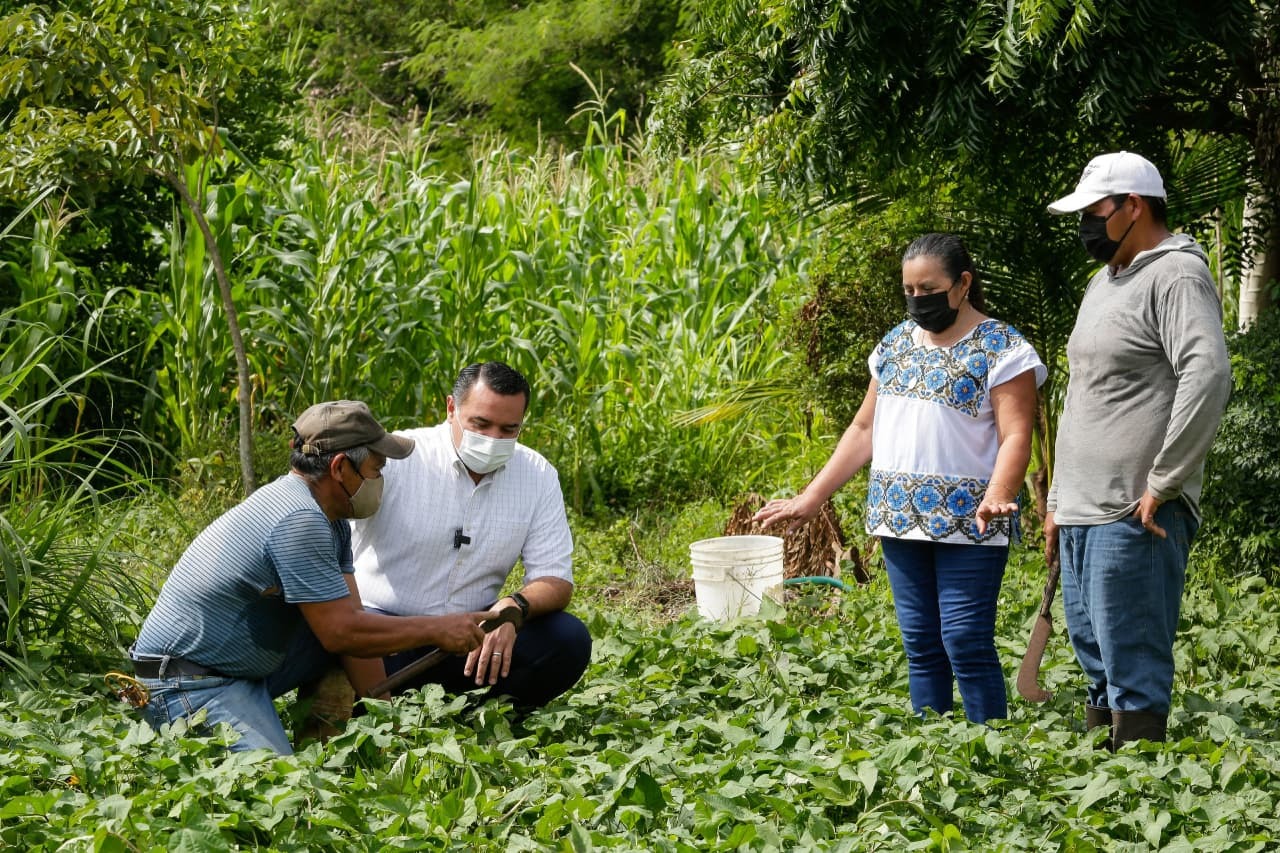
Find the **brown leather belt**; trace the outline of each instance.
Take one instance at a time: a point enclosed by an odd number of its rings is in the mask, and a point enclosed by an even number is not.
[[[169,657],[163,673],[165,678],[184,675],[189,676],[221,676],[222,673],[185,659],[174,657]],[[131,659],[136,677],[155,679],[161,678],[161,667],[166,661],[161,658],[152,660],[145,660]]]

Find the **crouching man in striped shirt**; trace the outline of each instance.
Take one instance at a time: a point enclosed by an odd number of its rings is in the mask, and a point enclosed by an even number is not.
[[[590,661],[591,638],[583,622],[565,611],[573,593],[572,540],[557,472],[541,455],[517,442],[532,396],[528,382],[519,372],[497,361],[464,367],[446,401],[446,422],[397,434],[414,440],[414,452],[387,465],[386,502],[382,513],[352,524],[356,574],[366,609],[411,618],[517,606],[525,617],[518,634],[513,624],[502,624],[465,657],[450,658],[407,683],[408,690],[432,681],[455,694],[488,686],[487,695],[507,696],[522,711],[541,706],[573,687]],[[428,650],[420,648],[410,653],[389,655],[383,660],[390,675]],[[501,596],[517,560],[523,565],[523,581],[514,593]]]
[[[414,440],[386,433],[362,401],[335,401],[310,406],[294,423],[290,472],[265,486],[211,524],[188,547],[167,579],[131,650],[136,677],[150,694],[143,715],[156,728],[204,710],[206,725],[225,723],[241,735],[231,750],[267,748],[286,755],[293,752],[272,698],[322,676],[342,654],[353,686],[361,694],[383,677],[380,656],[430,644],[461,654],[477,649],[485,636],[478,624],[496,613],[466,612],[398,619],[362,610],[353,572],[349,518],[367,518],[378,511],[383,488],[382,470],[388,459],[402,459],[414,452]]]

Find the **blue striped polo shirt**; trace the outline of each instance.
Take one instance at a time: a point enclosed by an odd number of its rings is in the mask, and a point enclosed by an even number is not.
[[[353,572],[349,525],[345,519],[330,522],[318,505],[304,479],[287,474],[254,492],[249,498],[214,521],[189,546],[171,572],[141,630],[134,649],[140,655],[181,657],[231,676],[260,679],[279,668],[296,630],[304,623],[297,604],[341,599],[350,593],[343,574]]]

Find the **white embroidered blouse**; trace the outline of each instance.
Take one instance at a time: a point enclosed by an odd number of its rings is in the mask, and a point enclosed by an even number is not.
[[[1032,369],[1039,388],[1048,372],[1030,343],[1009,324],[987,318],[952,346],[940,347],[923,342],[917,324],[909,319],[887,333],[868,360],[878,387],[873,429],[873,448],[867,502],[866,530],[871,535],[940,542],[994,545],[1006,544],[1018,516],[995,518],[982,535],[976,529],[976,512],[994,467],[999,445],[989,390]]]

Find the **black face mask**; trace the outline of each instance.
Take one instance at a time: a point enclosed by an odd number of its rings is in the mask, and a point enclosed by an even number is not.
[[[950,327],[957,319],[959,309],[950,307],[948,296],[950,289],[921,296],[905,296],[908,314],[920,327],[931,333],[939,333]]]
[[[1132,222],[1118,241],[1112,240],[1107,235],[1106,227],[1108,220],[1123,208],[1119,206],[1106,216],[1086,213],[1082,214],[1079,229],[1080,238],[1088,254],[1095,259],[1108,264],[1113,258],[1136,221]]]

